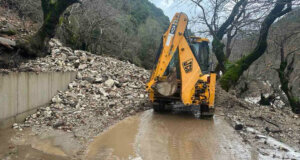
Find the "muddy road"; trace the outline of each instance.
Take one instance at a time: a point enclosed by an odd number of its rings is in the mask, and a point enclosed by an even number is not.
[[[157,114],[150,110],[136,116],[128,118],[119,123],[97,137],[94,140],[87,149],[87,153],[85,159],[93,160],[100,159],[106,160],[117,159],[123,160],[124,159],[151,160],[163,159],[178,160],[196,160],[203,159],[207,160],[214,159],[230,160],[251,159],[257,159],[255,152],[252,152],[250,147],[244,144],[241,138],[235,132],[225,121],[222,117],[217,115],[213,120],[203,120],[195,119],[192,114],[184,113],[162,114]]]
[[[1,131],[0,137],[2,142],[0,154],[0,159],[43,159],[47,160],[54,159],[76,159],[99,160],[166,160],[197,160],[201,159],[206,160],[244,160],[257,159],[257,153],[244,143],[241,138],[228,123],[224,120],[222,115],[218,111],[213,119],[197,119],[190,113],[172,113],[160,114],[154,113],[151,109],[135,116],[129,117],[118,123],[96,137],[91,142],[86,145],[81,145],[75,141],[71,133],[61,132],[52,129],[53,133],[40,136],[33,134],[28,129],[22,132],[12,133],[15,131]],[[14,135],[10,139],[8,135]]]

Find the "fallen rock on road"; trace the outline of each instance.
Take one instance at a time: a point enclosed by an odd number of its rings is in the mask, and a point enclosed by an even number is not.
[[[72,134],[77,140],[88,141],[114,123],[138,112],[149,109],[147,94],[145,91],[145,84],[150,75],[149,71],[128,62],[123,62],[113,58],[94,55],[88,52],[78,50],[74,51],[68,47],[64,47],[58,40],[53,39],[50,43],[51,49],[51,55],[26,62],[21,64],[18,68],[4,69],[0,69],[0,72],[13,72],[17,71],[28,72],[57,72],[76,71],[77,75],[75,80],[69,84],[67,91],[60,91],[57,95],[53,97],[49,106],[39,108],[37,112],[26,118],[26,121],[22,124],[14,124],[14,128],[20,131],[25,127],[31,127],[36,134],[42,134],[54,129],[65,133]],[[300,125],[299,117],[291,112],[291,108],[277,108],[273,106],[261,106],[248,102],[217,88],[216,103],[216,107],[220,107],[229,121],[236,130],[243,138],[246,143],[250,143],[262,157],[274,157],[279,159],[286,158],[298,158],[298,152],[300,148]],[[278,143],[275,139],[280,140],[286,144]],[[293,146],[292,150],[289,146]],[[285,144],[289,145],[287,148]]]
[[[222,90],[219,85],[217,86],[216,103],[215,105],[222,110],[225,116],[229,121],[230,123],[242,137],[246,143],[249,143],[260,155],[260,159],[300,159],[300,120],[298,115],[294,114],[289,107],[281,108],[274,105],[267,106],[263,106],[253,103],[247,102],[247,100],[239,99],[235,96]]]
[[[67,91],[63,92],[60,91],[57,95],[53,97],[49,106],[39,108],[38,112],[28,117],[24,123],[19,125],[18,128],[31,126],[39,132],[43,132],[43,129],[52,128],[69,132],[73,132],[76,137],[80,137],[85,139],[89,139],[102,131],[108,126],[126,117],[149,108],[147,104],[145,89],[145,85],[150,73],[146,70],[128,62],[124,62],[108,57],[97,56],[85,51],[73,50],[67,47],[63,47],[61,43],[57,40],[53,39],[50,43],[51,49],[51,55],[35,60],[29,60],[28,62],[21,64],[18,68],[14,68],[6,71],[27,71],[44,72],[52,71],[56,72],[77,71],[76,80],[69,84]]]

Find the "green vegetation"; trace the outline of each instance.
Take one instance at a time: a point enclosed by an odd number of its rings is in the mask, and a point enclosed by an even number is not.
[[[120,19],[123,19],[122,23],[118,24],[122,26],[121,29],[125,31],[126,35],[133,38],[132,43],[136,43],[137,46],[132,47],[138,47],[136,53],[132,55],[134,57],[121,56],[121,58],[128,60],[140,66],[147,68],[152,68],[153,63],[155,56],[155,54],[159,46],[162,35],[169,25],[169,19],[164,14],[162,10],[158,8],[147,0],[132,0],[128,1],[118,0],[113,0],[109,3],[119,4],[117,5],[112,5],[116,7],[114,8],[121,9],[124,15],[119,15]],[[125,55],[129,53],[124,52]],[[127,16],[129,18],[123,18]]]
[[[286,95],[292,108],[295,113],[299,113],[300,111],[300,100],[295,96],[291,93],[291,88],[289,86],[289,75],[286,74],[285,71],[287,67],[288,66],[287,61],[282,61],[280,65],[280,68],[276,71],[278,72],[281,84],[281,88],[284,92]]]
[[[55,21],[59,26],[55,36],[58,38],[68,46],[74,49],[86,50],[96,54],[102,54],[129,61],[143,67],[150,69],[152,67],[156,52],[159,46],[162,34],[165,32],[169,24],[169,18],[164,15],[163,11],[147,0],[89,0],[87,1],[82,1],[82,4],[70,7],[57,19]],[[48,21],[47,17],[43,17],[41,0],[6,0],[5,2],[13,9],[17,10],[21,17],[29,18],[38,23],[43,22],[44,19]],[[48,13],[43,16],[49,15]],[[51,27],[50,25],[45,28]],[[55,1],[50,1],[54,3]]]
[[[231,63],[228,61],[226,61],[225,65],[226,73],[224,74],[220,80],[221,87],[225,90],[227,91],[231,88],[230,87],[236,84],[240,77],[240,75],[242,75],[244,70],[249,67],[247,63],[246,62],[247,59],[250,55],[247,56],[242,58],[236,62],[235,63]]]
[[[261,25],[259,37],[256,46],[250,54],[242,58],[234,63],[231,67],[226,70],[225,75],[221,77],[220,81],[222,88],[228,91],[230,88],[236,84],[241,76],[242,76],[243,72],[247,70],[252,64],[254,62],[262,56],[265,52],[267,48],[268,43],[267,40],[269,32],[271,26],[275,21],[278,18],[291,11],[292,10],[291,5],[290,6],[291,1],[277,0],[277,2],[273,9],[271,11],[265,18]],[[218,60],[223,58],[219,57]],[[221,55],[216,55],[217,57]],[[287,8],[284,7],[287,5]],[[224,62],[224,59],[223,61],[220,62]]]
[[[296,69],[298,64],[294,63],[299,59],[295,59],[295,54],[298,54],[299,39],[300,33],[298,36],[297,33],[300,32],[299,27],[300,21],[298,17],[300,16],[300,8],[296,8],[288,14],[272,24],[268,38],[268,52],[264,53],[266,54],[270,53],[261,59],[272,60],[270,66],[277,71],[278,76],[280,81],[279,81],[273,79],[274,86],[280,86],[280,90],[284,92],[289,103],[295,113],[300,113],[300,102],[299,95],[297,92],[297,85],[295,81],[296,78],[290,75],[297,75],[299,71]],[[230,72],[224,75],[220,80],[222,87],[228,90],[230,86],[234,86],[238,80],[236,76],[239,72],[235,66],[238,64],[226,62],[226,69]],[[248,42],[251,42],[257,38],[260,35],[256,34],[255,35],[244,37],[243,41],[245,42],[237,43],[238,46],[247,45],[252,45]],[[257,68],[258,73],[250,71],[244,76],[257,78],[257,74],[259,74],[261,67]],[[269,104],[269,98],[261,96],[261,104]],[[277,79],[277,76],[271,77],[266,76],[261,79],[269,80],[273,78]],[[266,61],[260,61],[253,65],[258,65]],[[236,63],[241,64],[241,60]],[[278,92],[276,87],[274,92]],[[239,50],[233,54],[237,54]],[[244,88],[240,91],[243,92]],[[245,43],[247,40],[248,44]],[[234,79],[236,81],[231,81]],[[261,72],[264,73],[264,71]]]
[[[137,65],[148,69],[152,68],[156,52],[159,46],[162,34],[163,34],[169,25],[169,18],[164,15],[163,11],[147,0],[100,0],[101,6],[96,8],[92,5],[98,5],[91,2],[87,2],[83,4],[82,10],[72,12],[64,18],[64,21],[57,36],[69,46],[75,49],[87,50],[95,54],[105,54],[123,60],[127,60]],[[94,23],[98,19],[102,19],[101,23]],[[81,15],[85,11],[85,16]],[[88,12],[85,8],[89,8]]]

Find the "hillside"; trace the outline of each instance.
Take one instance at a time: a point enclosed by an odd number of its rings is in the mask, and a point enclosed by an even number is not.
[[[162,34],[169,25],[169,19],[164,15],[163,11],[147,0],[129,0],[125,1],[117,0],[92,0],[90,1],[85,1],[80,5],[75,5],[69,8],[60,20],[60,26],[56,35],[60,40],[68,46],[74,49],[80,49],[89,51],[95,54],[103,54],[118,58],[122,60],[127,60],[139,66],[147,68],[152,68],[153,58],[145,58],[148,57],[153,57],[159,45]],[[6,0],[0,2],[1,5],[14,10],[18,12],[20,17],[31,20],[39,25],[42,21],[40,0]]]
[[[288,88],[295,99],[300,99],[300,76],[299,78],[300,71],[300,67],[299,60],[300,56],[299,51],[299,42],[300,34],[299,36],[300,28],[299,30],[300,23],[299,18],[300,9],[298,8],[293,11],[279,20],[273,25],[269,34],[268,41],[269,42],[267,50],[265,54],[259,59],[245,72],[243,77],[240,81],[236,88],[241,98],[242,97],[252,97],[260,100],[261,94],[267,97],[271,95],[273,97],[274,102],[278,107],[289,106],[289,103],[286,94],[282,92],[281,87],[282,85],[281,80],[278,74],[278,70],[280,69],[282,58],[287,60],[288,67],[284,69],[284,72],[289,74],[287,82]],[[230,59],[233,61],[239,58],[248,54],[251,49],[253,49],[256,39],[257,39],[255,35],[247,36],[241,39],[236,40],[232,52]],[[283,51],[281,56],[281,47]]]
[[[299,8],[274,22],[269,32],[267,51],[246,70],[237,84],[228,91],[221,88],[220,81],[215,83],[211,73],[209,77],[198,72],[192,72],[183,76],[183,72],[196,71],[194,65],[190,68],[190,63],[195,64],[183,51],[188,47],[179,45],[181,75],[161,77],[151,76],[155,85],[149,86],[150,69],[153,64],[153,59],[162,35],[169,24],[169,20],[162,11],[147,0],[83,0],[81,4],[74,0],[68,0],[71,5],[66,5],[63,11],[53,15],[57,7],[68,1],[62,0],[2,0],[0,6],[0,95],[5,98],[0,99],[1,109],[0,126],[7,121],[10,128],[0,129],[0,159],[92,159],[136,159],[168,159],[300,159],[300,129],[299,112],[291,104],[289,100],[299,101],[300,86],[300,33]],[[237,35],[230,59],[231,63],[246,56],[254,47],[258,37],[253,31],[251,35]],[[177,93],[169,96],[162,96],[158,91],[160,82],[168,82],[170,77],[177,81]],[[202,111],[207,109],[215,111],[213,117],[205,117]],[[183,104],[184,93],[189,93],[192,103]],[[193,77],[195,82],[191,92],[186,92],[184,84],[191,86]],[[157,112],[157,103],[160,108],[166,105],[167,112]],[[22,40],[32,42],[23,46],[19,45]],[[47,16],[42,15],[40,2],[44,2],[43,11]],[[155,90],[154,97],[146,88]],[[36,35],[40,43],[34,47]],[[183,13],[178,18],[186,22]],[[48,13],[46,4],[53,7]],[[163,54],[159,64],[165,63]],[[45,79],[38,78],[48,73]],[[178,29],[176,35],[183,35]],[[73,77],[67,77],[70,71]],[[43,99],[43,103],[34,103]],[[186,84],[183,77],[189,80]],[[67,83],[59,83],[67,79]],[[223,76],[227,74],[225,69]],[[222,81],[222,71],[220,75]]]
[[[20,123],[16,123],[12,126],[18,135],[11,134],[12,141],[10,145],[19,149],[26,145],[35,146],[34,150],[43,151],[41,155],[52,155],[51,151],[46,150],[37,144],[35,144],[47,140],[42,137],[60,138],[62,137],[67,138],[68,143],[64,141],[58,141],[61,146],[75,145],[76,147],[62,148],[63,156],[56,159],[70,158],[71,157],[81,159],[88,154],[89,150],[86,148],[94,143],[91,142],[97,141],[97,136],[119,121],[125,118],[146,110],[151,109],[144,87],[150,75],[148,71],[133,64],[126,62],[103,56],[95,55],[85,51],[72,49],[64,46],[56,39],[50,40],[51,55],[22,63],[18,68],[4,69],[0,69],[0,73],[6,73],[19,71],[24,72],[35,72],[38,74],[42,72],[57,72],[76,71],[77,75],[75,80],[69,84],[67,91],[60,91],[51,100],[50,104],[39,108],[36,112],[28,116],[24,122]],[[224,119],[224,117],[229,121],[232,127],[229,135],[234,136],[233,141],[240,140],[244,142],[238,145],[247,145],[255,146],[252,153],[257,156],[268,158],[275,157],[279,159],[286,158],[297,158],[300,156],[293,148],[299,149],[299,117],[291,112],[290,108],[281,109],[274,106],[260,106],[246,100],[236,98],[233,91],[228,93],[221,89],[218,84],[215,107],[217,108],[215,120],[220,125],[222,130],[230,127]],[[179,130],[189,132],[200,128],[205,131],[208,128],[217,128],[213,121],[196,119],[189,113],[177,113],[175,108],[173,114],[154,114],[151,110],[143,113],[143,115],[148,115],[141,120],[141,124],[159,124],[155,128],[150,125],[150,129],[158,133],[157,128],[161,127],[163,123],[174,123],[173,127],[178,129],[178,124],[188,121],[189,123],[196,122],[194,125],[184,126],[186,128]],[[18,150],[14,153],[5,148],[0,154],[7,158],[15,159],[23,153]],[[225,133],[220,131],[221,136],[216,136],[226,139],[228,135],[223,135]],[[165,120],[154,118],[156,116],[166,117]],[[175,116],[175,119],[168,119],[168,116]],[[30,146],[27,154],[32,154]],[[214,132],[206,135],[212,134],[214,139],[216,139]],[[38,141],[31,139],[32,134]],[[270,138],[269,136],[280,140],[281,142]],[[144,118],[148,118],[149,122],[145,122]],[[125,138],[128,136],[121,132]],[[191,130],[185,129],[191,126]],[[166,133],[165,128],[161,132]],[[198,131],[196,135],[202,135]],[[233,127],[237,130],[233,132]],[[47,145],[52,147],[52,143]]]
[[[96,54],[103,54],[112,56],[123,60],[127,60],[138,65],[147,68],[152,68],[153,58],[145,58],[155,54],[160,42],[160,39],[163,33],[168,26],[169,20],[163,13],[162,11],[146,0],[125,1],[117,0],[109,1],[103,0],[98,2],[88,1],[81,6],[81,7],[70,12],[70,16],[65,17],[59,33],[58,32],[58,37],[69,46],[73,48],[86,50]],[[99,4],[96,6],[106,6],[104,7],[94,7],[95,3]],[[97,22],[97,19],[101,19],[101,23]],[[81,16],[83,12],[85,16]]]

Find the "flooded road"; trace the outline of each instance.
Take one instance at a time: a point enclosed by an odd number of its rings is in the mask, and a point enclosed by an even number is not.
[[[0,139],[1,143],[0,146],[0,159],[3,160],[58,160],[68,160],[67,155],[62,151],[61,147],[56,146],[53,142],[47,139],[45,140],[38,139],[35,137],[30,135],[30,133],[24,133],[25,131],[21,133],[17,132],[17,134],[14,130],[10,129],[8,130],[0,130]],[[26,137],[23,136],[26,135]]]
[[[11,129],[0,131],[0,138],[1,142],[0,149],[0,159],[15,159],[30,160],[34,159],[55,160],[73,159],[102,160],[252,160],[256,160],[258,156],[256,152],[252,152],[252,148],[242,142],[241,138],[228,123],[224,120],[222,116],[218,116],[218,111],[214,119],[205,120],[201,119],[197,119],[190,113],[172,113],[160,114],[154,113],[151,109],[135,116],[124,119],[96,137],[91,143],[81,143],[75,138],[73,134],[57,130],[50,129],[45,133],[37,135],[30,130],[32,129],[27,129],[21,132],[17,132]]]
[[[157,114],[150,110],[141,114],[126,119],[109,129],[94,139],[87,149],[87,153],[85,159],[94,160],[98,159],[105,160],[125,159],[148,160],[166,159],[167,160],[197,160],[201,159],[208,160],[224,160],[257,159],[255,153],[251,153],[251,148],[244,144],[239,136],[221,116],[215,116],[214,119],[206,120],[195,119],[191,114],[178,113],[172,114]]]

